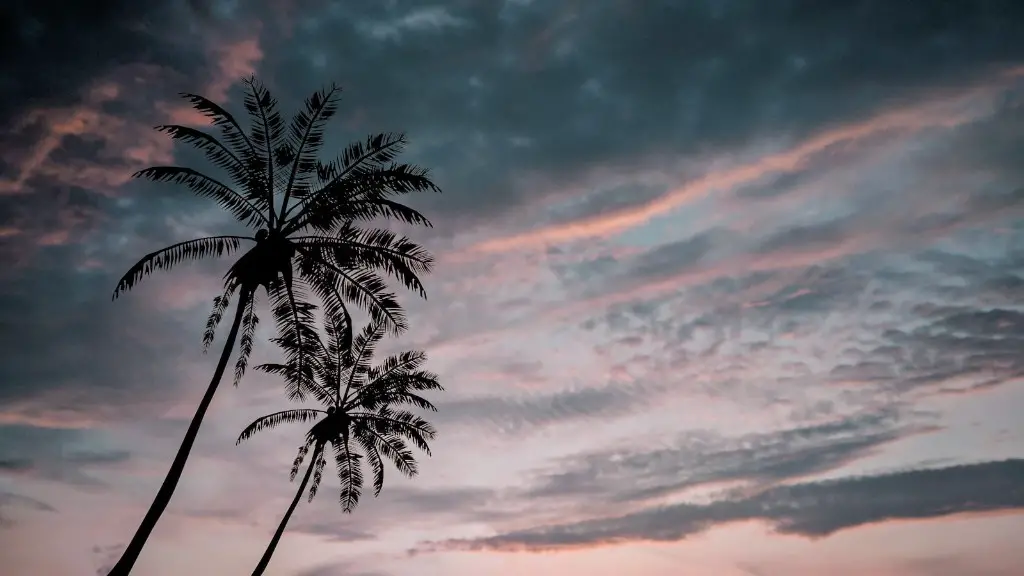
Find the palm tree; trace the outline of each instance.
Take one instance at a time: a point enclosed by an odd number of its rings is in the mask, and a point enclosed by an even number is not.
[[[428,443],[436,434],[430,423],[404,408],[410,406],[435,411],[434,405],[419,394],[424,391],[443,390],[435,374],[419,369],[427,359],[422,351],[409,351],[391,356],[378,365],[370,366],[374,351],[385,332],[380,322],[370,322],[354,340],[348,315],[335,315],[324,323],[328,341],[325,346],[317,334],[307,332],[302,345],[292,334],[275,340],[285,351],[289,359],[285,364],[262,364],[258,370],[283,376],[293,396],[312,395],[324,409],[291,409],[259,417],[242,431],[236,443],[240,443],[261,430],[273,428],[283,423],[319,420],[309,430],[292,466],[291,481],[295,479],[306,454],[312,452],[309,464],[292,501],[253,573],[257,576],[264,573],[291,517],[308,485],[308,501],[312,501],[320,485],[330,446],[341,486],[340,501],[344,512],[351,513],[358,504],[363,485],[363,462],[368,462],[373,475],[374,496],[378,496],[383,486],[384,458],[408,478],[417,475],[417,464],[408,442],[430,455]],[[298,366],[301,346],[311,346],[307,366]]]
[[[426,216],[394,199],[412,192],[440,191],[423,168],[394,162],[407,143],[403,134],[377,134],[347,146],[335,160],[324,163],[319,160],[326,124],[337,111],[340,89],[333,85],[308,96],[301,111],[286,125],[270,92],[253,77],[245,79],[246,94],[243,102],[252,126],[247,133],[227,110],[198,94],[181,95],[220,129],[220,137],[186,126],[168,125],[156,127],[173,139],[199,149],[231,182],[186,167],[156,166],[139,171],[134,177],[182,185],[196,194],[213,200],[253,233],[249,235],[219,235],[183,241],[146,255],[126,272],[113,291],[114,300],[156,270],[169,269],[184,262],[233,254],[247,242],[251,247],[234,261],[225,275],[223,293],[216,297],[203,339],[205,351],[214,341],[214,333],[232,298],[236,298],[234,316],[217,367],[165,479],[140,526],[109,576],[127,576],[176,488],[195,439],[238,340],[239,353],[235,366],[235,386],[244,374],[257,326],[257,290],[266,291],[280,335],[289,332],[301,338],[300,325],[312,321],[300,305],[311,293],[320,299],[327,313],[338,314],[348,301],[369,312],[372,318],[393,335],[407,328],[403,310],[386,284],[385,275],[426,297],[418,275],[430,272],[433,257],[419,245],[386,229],[359,226],[379,218],[392,218],[408,224],[430,226]]]

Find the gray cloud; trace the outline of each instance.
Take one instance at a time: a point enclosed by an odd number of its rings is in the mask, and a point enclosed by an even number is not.
[[[520,397],[498,396],[473,397],[449,401],[439,399],[437,420],[441,423],[468,423],[492,426],[504,433],[517,434],[548,425],[578,420],[627,414],[650,400],[642,388],[619,385],[607,385],[550,393],[540,393]]]
[[[1007,23],[1021,17],[1019,6],[1009,1],[951,4],[924,17],[920,9],[909,5],[895,8],[873,0],[848,0],[822,7],[803,1],[779,3],[660,2],[640,10],[624,2],[585,10],[563,3],[458,3],[446,7],[444,19],[464,24],[383,40],[360,32],[373,23],[407,21],[428,4],[351,5],[313,23],[300,24],[304,34],[293,50],[269,54],[270,68],[285,71],[274,79],[288,99],[300,96],[290,89],[307,85],[309,76],[329,76],[351,86],[345,105],[358,114],[362,126],[385,125],[412,131],[425,163],[436,166],[448,193],[436,200],[449,218],[460,212],[488,213],[550,190],[589,166],[671,151],[678,154],[733,145],[757,133],[804,134],[825,124],[867,113],[883,102],[903,101],[928,88],[963,83],[992,65],[1020,61],[1024,53]],[[515,185],[522,173],[534,174],[553,186]]]
[[[389,573],[380,571],[372,570],[368,571],[364,570],[360,570],[350,563],[335,563],[317,566],[294,573],[294,576],[391,576]]]
[[[46,502],[24,495],[6,491],[0,489],[0,528],[10,527],[14,522],[5,515],[5,510],[12,509],[26,509],[31,511],[44,512],[58,512],[55,508]],[[2,474],[5,467],[8,463],[4,462],[0,462],[0,474]]]
[[[84,488],[101,488],[107,485],[93,475],[89,471],[123,463],[131,459],[131,454],[123,450],[105,448],[97,449],[92,447],[79,430],[60,430],[18,426],[2,426],[0,440],[0,475],[9,475],[61,482]]]
[[[977,387],[988,387],[1012,380],[1024,374],[1024,363],[1019,356],[1019,351],[1024,342],[1024,315],[1014,310],[996,308],[986,309],[919,305],[914,309],[929,322],[916,329],[889,329],[884,331],[879,345],[865,354],[855,363],[837,365],[832,372],[833,379],[840,381],[858,380],[875,383],[890,389],[903,391],[921,388],[941,391],[956,378],[969,377]]]
[[[730,438],[707,432],[693,432],[680,435],[663,447],[622,451],[600,451],[581,455],[557,462],[552,472],[542,474],[525,494],[534,497],[574,498],[584,496],[602,501],[621,502],[641,501],[700,486],[739,481],[768,485],[784,480],[827,471],[864,456],[883,445],[918,430],[913,424],[901,422],[896,410],[887,410],[827,420],[820,424]]]
[[[337,522],[303,521],[290,522],[288,527],[289,533],[301,533],[324,537],[333,542],[355,542],[375,539],[376,536],[368,532],[353,528],[344,526],[344,521],[348,518],[339,518]]]
[[[811,537],[823,537],[843,529],[895,519],[935,518],[957,513],[1017,509],[1024,508],[1024,460],[1008,460],[935,469],[916,470],[880,475],[780,486],[747,498],[721,500],[705,505],[684,504],[663,506],[621,516],[513,532],[474,541],[449,541],[436,546],[441,549],[514,549],[543,550],[595,544],[642,540],[667,541],[680,540],[722,523],[755,519],[770,522],[779,532]]]

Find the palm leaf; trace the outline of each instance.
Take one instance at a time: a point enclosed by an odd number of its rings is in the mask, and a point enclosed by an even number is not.
[[[213,256],[221,256],[232,253],[240,247],[240,241],[250,239],[245,237],[235,236],[213,236],[180,242],[145,255],[124,274],[118,282],[114,290],[112,299],[116,299],[120,294],[133,288],[143,278],[151,274],[156,270],[167,270],[184,261],[194,261]]]
[[[432,425],[420,416],[404,410],[395,410],[385,407],[379,409],[375,412],[352,412],[353,417],[363,418],[373,426],[379,432],[397,433],[411,440],[417,448],[430,455],[428,440],[433,439],[436,433]]]
[[[389,291],[387,283],[372,269],[352,269],[346,270],[317,258],[316,254],[308,252],[300,246],[298,264],[303,276],[307,278],[311,287],[324,305],[324,311],[329,314],[337,314],[346,302],[350,302],[369,313],[373,321],[385,323],[390,333],[396,335],[406,330],[408,326],[405,314],[394,293]]]
[[[216,103],[200,95],[189,93],[181,93],[180,96],[189,101],[194,109],[211,119],[212,124],[220,128],[222,132],[224,141],[231,147],[235,155],[244,161],[247,166],[251,166],[254,160],[255,150],[250,140],[233,115]]]
[[[252,352],[254,344],[255,333],[259,320],[255,312],[255,308],[257,301],[257,296],[255,292],[251,292],[242,321],[242,328],[238,347],[239,351],[235,366],[233,385],[237,387],[245,373],[247,366],[249,357]]]
[[[241,158],[219,139],[212,135],[192,127],[170,124],[156,126],[156,130],[167,134],[174,140],[190,145],[202,152],[211,163],[227,172],[237,186],[246,189],[253,185],[253,176],[246,163]],[[267,208],[255,202],[254,208]]]
[[[236,441],[236,445],[249,438],[257,432],[267,429],[274,428],[284,423],[303,422],[314,420],[325,412],[313,409],[291,409],[263,416],[255,420],[246,427],[241,433]]]
[[[290,474],[290,481],[293,481],[297,475],[300,467],[309,449],[310,444],[307,440],[307,443],[301,446],[298,451],[296,458],[294,459]]]
[[[357,420],[353,426],[353,434],[366,455],[369,462],[373,476],[373,488],[375,497],[378,497],[383,487],[384,479],[384,467],[380,452],[377,446],[376,439],[361,422]]]
[[[251,133],[251,140],[258,156],[266,172],[264,193],[270,207],[269,214],[269,227],[274,228],[276,213],[274,206],[275,165],[274,152],[279,146],[286,126],[277,107],[277,101],[260,81],[253,75],[243,81],[248,89],[242,103],[252,120]],[[253,196],[259,195],[259,191],[253,190]]]
[[[362,455],[356,452],[345,437],[341,442],[332,443],[339,482],[341,486],[339,500],[344,512],[351,513],[358,504],[363,484],[363,477],[360,462]]]
[[[223,208],[230,212],[237,220],[250,227],[254,227],[258,224],[270,225],[267,219],[253,203],[253,199],[247,198],[232,188],[210,176],[191,168],[176,166],[153,166],[139,171],[133,174],[132,178],[140,178],[156,182],[172,183],[184,186],[198,196],[213,199]]]
[[[289,144],[293,151],[294,157],[291,162],[291,169],[285,189],[281,210],[281,214],[287,214],[289,198],[297,184],[301,189],[305,189],[310,175],[315,173],[318,155],[324,140],[324,125],[337,112],[337,100],[334,95],[341,89],[333,84],[329,89],[317,91],[305,100],[305,109],[296,114],[289,126],[290,138]]]
[[[389,429],[385,426],[371,424],[366,428],[368,439],[381,456],[388,459],[402,474],[409,478],[414,477],[418,472],[418,466],[414,455],[402,438],[402,434],[397,430]],[[424,450],[428,455],[430,451]]]
[[[322,480],[323,472],[326,462],[326,457],[322,447],[318,446],[315,461],[310,465],[315,465],[311,486],[310,485],[308,496],[308,502],[311,502],[315,496]]]
[[[340,401],[343,405],[348,403],[350,390],[355,386],[362,384],[362,379],[371,367],[370,363],[376,347],[384,335],[383,324],[378,322],[371,322],[364,326],[363,330],[353,340],[351,359],[347,369],[346,387]]]
[[[290,219],[304,227],[306,218],[314,207],[323,208],[327,197],[333,196],[336,203],[340,194],[354,189],[348,183],[355,176],[370,174],[388,165],[404,150],[407,140],[403,133],[383,133],[368,136],[365,142],[352,142],[336,160],[326,163],[317,163],[318,186],[310,192],[296,196],[302,200],[295,205],[296,214]],[[286,213],[284,217],[289,217],[291,213]]]
[[[327,234],[349,221],[370,221],[378,217],[394,218],[407,224],[432,226],[429,220],[418,211],[394,201],[389,197],[416,192],[441,191],[430,178],[428,170],[409,164],[398,164],[361,170],[333,183],[301,203],[302,208],[290,218],[287,230],[291,233],[307,227]]]
[[[205,355],[214,341],[216,330],[222,320],[230,301],[234,288],[234,284],[228,284],[223,293],[213,299],[213,305],[204,330],[202,350]]]
[[[435,374],[424,371],[418,371],[411,373],[398,373],[373,381],[373,385],[363,386],[349,403],[350,407],[359,406],[367,410],[378,410],[382,408],[400,405],[410,405],[421,409],[437,412],[436,406],[431,402],[415,392],[430,390],[444,390],[438,382]]]
[[[416,291],[421,297],[426,298],[426,292],[417,274],[427,274],[433,269],[434,259],[430,252],[415,242],[390,230],[382,229],[359,229],[349,225],[331,237],[299,237],[294,239],[295,243],[315,255],[318,260],[328,262],[338,268],[349,268],[356,264],[363,267],[384,272],[402,283],[406,288]]]

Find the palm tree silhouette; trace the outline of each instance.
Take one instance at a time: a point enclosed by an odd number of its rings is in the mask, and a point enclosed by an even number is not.
[[[292,396],[313,396],[325,409],[291,409],[259,417],[242,431],[236,445],[258,432],[289,422],[304,422],[322,418],[309,429],[291,469],[291,481],[295,479],[305,457],[312,450],[312,456],[294,497],[253,573],[257,576],[264,573],[292,515],[308,485],[308,501],[312,501],[320,485],[330,445],[341,486],[340,501],[344,512],[351,513],[358,504],[363,485],[363,460],[368,461],[373,477],[374,496],[378,496],[383,486],[385,458],[408,478],[417,475],[417,463],[407,441],[430,456],[427,441],[435,437],[432,424],[403,407],[411,406],[436,412],[436,407],[419,393],[442,389],[435,374],[419,369],[426,360],[425,352],[409,351],[391,356],[376,366],[370,366],[374,351],[385,332],[380,322],[370,322],[353,340],[350,317],[337,314],[324,323],[328,341],[326,346],[316,333],[307,332],[301,344],[294,334],[274,339],[285,351],[289,360],[283,364],[258,365],[258,370],[283,376]],[[303,354],[298,347],[308,347],[309,362],[300,367],[296,359]]]
[[[114,300],[153,272],[186,262],[236,253],[246,241],[252,246],[232,263],[225,276],[223,293],[216,297],[203,338],[204,351],[214,342],[214,332],[233,298],[238,297],[233,320],[213,376],[152,505],[109,576],[127,576],[173,494],[203,420],[224,373],[237,339],[240,351],[235,366],[235,386],[245,372],[257,324],[257,291],[261,286],[268,295],[279,334],[288,334],[301,341],[302,325],[313,321],[307,308],[301,305],[311,293],[320,299],[327,314],[340,314],[348,301],[364,309],[385,329],[395,335],[407,328],[404,312],[383,277],[388,275],[425,297],[418,275],[430,272],[434,258],[419,245],[386,229],[360,227],[357,223],[388,217],[413,225],[432,225],[421,213],[396,201],[394,197],[415,192],[440,191],[423,168],[394,161],[407,143],[403,134],[378,134],[347,146],[335,160],[323,164],[319,159],[326,124],[337,111],[340,89],[334,85],[308,96],[301,111],[286,125],[270,92],[253,76],[243,80],[247,92],[243,103],[252,124],[248,134],[227,110],[200,95],[181,95],[221,131],[221,138],[187,126],[167,125],[156,127],[175,140],[193,146],[230,178],[231,184],[184,166],[155,166],[136,173],[134,177],[183,185],[199,196],[212,199],[253,232],[253,236],[221,235],[184,241],[146,255],[126,272],[113,291]],[[305,348],[299,345],[297,361],[301,366]]]

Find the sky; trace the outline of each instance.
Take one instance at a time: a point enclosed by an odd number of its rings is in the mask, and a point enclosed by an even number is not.
[[[0,8],[0,538],[0,562],[12,575],[69,576],[105,575],[147,509],[212,372],[216,354],[201,354],[202,327],[227,262],[216,260],[153,276],[113,304],[109,296],[120,274],[145,253],[173,242],[231,228],[225,213],[181,189],[130,180],[131,172],[153,164],[204,164],[151,128],[169,122],[202,125],[176,93],[197,91],[241,112],[239,79],[255,72],[291,112],[308,93],[336,81],[345,89],[327,147],[335,150],[372,132],[405,131],[411,141],[405,159],[429,167],[444,193],[411,199],[435,224],[407,232],[438,255],[425,300],[403,292],[412,328],[381,351],[424,349],[447,391],[435,395],[438,435],[415,480],[389,471],[380,498],[365,497],[353,515],[342,514],[331,475],[312,504],[301,503],[267,573],[275,576],[773,575],[1010,576],[1024,561],[1019,535],[1024,532],[1024,308],[1024,4],[1016,0],[724,0],[180,1],[71,3],[15,0]],[[253,417],[290,407],[274,377],[250,372],[238,388],[221,387],[176,493],[135,569],[140,576],[247,573],[255,564],[295,490],[287,475],[304,429],[284,426],[235,447],[235,437]],[[262,328],[253,362],[277,358]]]

